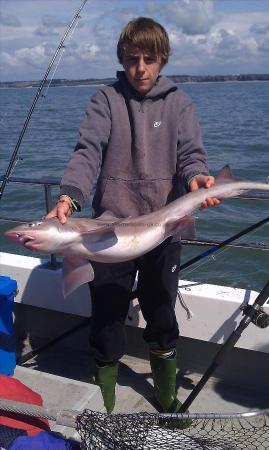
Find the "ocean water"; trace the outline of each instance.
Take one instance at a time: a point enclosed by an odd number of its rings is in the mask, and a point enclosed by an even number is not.
[[[269,175],[269,82],[227,82],[225,83],[205,83],[183,84],[179,87],[191,96],[195,105],[203,132],[203,139],[208,152],[211,173],[215,175],[225,164],[229,164],[233,172],[237,177],[264,182]],[[44,97],[40,99],[33,115],[19,151],[20,158],[13,172],[14,177],[41,179],[59,179],[78,139],[78,129],[83,118],[86,106],[91,96],[99,87],[79,87],[65,88],[50,88]],[[181,272],[182,278],[197,281],[260,290],[269,279],[269,250],[225,248]],[[229,237],[268,216],[269,208],[269,201],[232,199],[224,201],[220,206],[196,213],[197,238],[221,241]],[[0,176],[5,173],[22,127],[36,92],[36,89],[0,89]],[[0,216],[33,220],[41,218],[45,214],[44,192],[42,186],[31,186],[8,184],[0,204]],[[12,227],[13,223],[0,220],[0,245],[2,251],[32,255],[29,251],[3,240],[3,232]],[[267,224],[235,242],[254,243],[268,243],[269,225]],[[182,263],[204,251],[205,247],[191,246],[184,246],[182,254]],[[89,215],[89,206],[86,206],[82,214]],[[57,187],[53,191],[53,198],[56,199],[58,192]]]

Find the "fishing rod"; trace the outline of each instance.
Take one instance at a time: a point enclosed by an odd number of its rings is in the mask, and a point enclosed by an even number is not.
[[[252,249],[269,249],[269,243],[261,242],[251,242],[249,243],[233,243],[235,244],[229,243],[225,246],[229,248]],[[181,242],[184,245],[207,247],[210,246],[217,246],[221,244],[221,242],[219,241],[204,240],[200,240],[192,239],[193,240],[182,239]],[[1,217],[0,215],[0,219],[1,221]]]
[[[83,0],[82,4],[78,9],[71,21],[64,34],[53,56],[42,80],[36,94],[29,111],[21,131],[10,161],[2,182],[0,189],[0,202],[1,200],[7,183],[8,183],[10,175],[12,172],[18,160],[18,152],[22,141],[28,126],[29,122],[34,111],[36,105],[42,93],[43,88],[47,80],[49,74],[60,51],[64,49],[64,43],[67,38],[76,25],[80,17],[81,12],[88,0]]]
[[[192,403],[213,373],[222,362],[228,351],[235,346],[242,334],[242,333],[250,323],[252,323],[260,328],[265,328],[269,326],[269,316],[262,308],[268,299],[269,295],[269,280],[263,288],[252,305],[248,304],[240,307],[243,312],[244,316],[243,318],[237,327],[232,333],[227,340],[221,347],[214,358],[211,364],[185,401],[181,406],[179,410],[180,413],[184,413]]]
[[[188,261],[185,263],[181,265],[180,269],[181,271],[189,267],[195,263],[206,257],[215,253],[223,247],[227,246],[232,242],[237,239],[241,237],[263,225],[269,221],[269,216],[262,220],[252,225],[230,237],[219,243],[215,245],[215,244],[210,248],[204,252],[192,258]]]

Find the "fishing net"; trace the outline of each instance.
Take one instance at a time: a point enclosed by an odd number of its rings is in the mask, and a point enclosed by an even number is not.
[[[54,421],[59,425],[76,428],[80,436],[81,442],[81,450],[235,450],[269,450],[269,409],[251,412],[230,414],[202,413],[167,414],[149,413],[121,414],[108,414],[86,409],[82,412],[71,410],[58,410],[4,399],[0,399],[0,411],[18,414],[25,416],[44,418]]]
[[[260,450],[269,449],[269,409],[258,412],[237,414],[157,414],[149,413],[125,414],[108,415],[103,413],[87,410],[77,416],[77,430],[82,440],[81,449],[86,450],[171,450],[231,450],[235,449],[248,450]]]

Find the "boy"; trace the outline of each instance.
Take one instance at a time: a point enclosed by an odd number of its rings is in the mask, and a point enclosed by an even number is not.
[[[80,130],[80,139],[62,178],[61,195],[57,204],[47,217],[57,216],[63,224],[74,210],[80,209],[92,190],[99,174],[93,200],[94,213],[96,217],[108,210],[118,217],[138,216],[157,210],[189,190],[212,186],[215,179],[208,174],[207,156],[202,143],[200,130],[191,101],[187,95],[182,92],[168,78],[159,76],[161,70],[168,61],[170,51],[169,38],[164,28],[152,19],[140,17],[128,23],[121,33],[117,48],[117,56],[125,71],[117,73],[118,80],[115,84],[101,88],[92,98],[86,112],[86,117]],[[181,246],[179,237],[167,240],[139,260],[110,264],[92,263],[96,277],[90,285],[92,300],[92,322],[90,341],[97,367],[96,379],[101,389],[106,409],[110,414],[115,406],[115,388],[118,370],[118,362],[125,350],[125,335],[124,324],[128,311],[132,288],[138,269],[138,298],[142,312],[147,324],[143,335],[150,348],[150,362],[153,374],[155,397],[163,411],[177,412],[181,405],[176,396],[176,345],[179,333],[175,312]],[[218,199],[208,198],[202,207],[214,206],[219,203]]]

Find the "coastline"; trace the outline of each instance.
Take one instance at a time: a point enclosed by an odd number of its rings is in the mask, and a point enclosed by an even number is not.
[[[240,80],[241,81],[233,80],[229,80],[225,81],[188,81],[184,82],[180,81],[174,83],[179,84],[189,85],[193,85],[222,84],[246,84],[251,83],[249,84],[260,83],[269,83],[269,80],[248,80],[244,81]],[[107,85],[103,83],[99,83],[97,84],[91,84],[57,85],[51,86],[49,87],[56,88],[83,88],[102,87]],[[38,85],[34,86],[6,86],[2,87],[0,84],[0,90],[15,89],[36,89],[39,87]]]
[[[238,83],[269,82],[269,74],[247,74],[245,75],[224,75],[208,76],[210,75],[202,76],[180,75],[164,75],[177,84],[186,84],[219,83]],[[103,86],[114,83],[117,79],[115,78],[107,78],[103,79],[92,79],[78,80],[58,79],[50,80],[45,83],[44,87],[50,86],[51,87],[96,87]],[[41,80],[33,80],[29,81],[10,81],[0,82],[0,89],[13,88],[37,88],[40,86]]]

